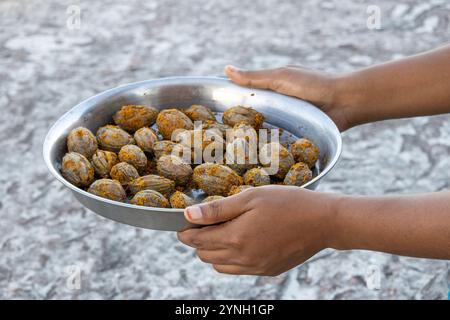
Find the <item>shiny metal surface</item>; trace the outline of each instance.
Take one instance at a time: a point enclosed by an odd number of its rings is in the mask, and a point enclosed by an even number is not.
[[[195,103],[207,105],[217,112],[224,112],[227,108],[237,105],[250,106],[263,113],[268,123],[286,130],[300,137],[307,137],[319,146],[321,153],[319,174],[312,180],[303,186],[309,189],[315,189],[320,181],[335,165],[341,153],[342,143],[339,131],[330,118],[317,108],[304,101],[264,90],[251,89],[238,86],[225,79],[210,77],[174,77],[139,82],[124,85],[106,91],[81,102],[61,117],[50,129],[44,141],[43,150],[44,159],[51,173],[67,187],[71,189],[75,196],[84,206],[102,216],[119,222],[143,228],[173,231],[181,230],[192,226],[185,220],[181,209],[170,209],[143,207],[125,203],[116,202],[93,195],[72,185],[61,176],[59,168],[61,159],[66,151],[66,135],[74,128],[80,126],[87,127],[95,133],[98,127],[111,122],[112,115],[124,104],[137,104],[150,105],[159,109],[174,107],[185,108]]]

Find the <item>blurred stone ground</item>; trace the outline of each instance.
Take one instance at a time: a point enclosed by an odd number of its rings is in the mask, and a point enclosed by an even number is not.
[[[449,262],[407,258],[363,251],[347,252],[325,251],[310,262],[276,278],[219,275],[197,259],[192,251],[177,242],[175,234],[137,229],[106,220],[84,209],[61,184],[51,177],[41,159],[43,137],[51,124],[68,109],[89,96],[120,84],[152,78],[175,75],[219,75],[227,62],[250,68],[301,64],[333,72],[342,72],[429,49],[448,41],[450,4],[447,0],[421,1],[313,1],[177,1],[48,1],[2,0],[0,4],[0,149],[2,153],[0,184],[0,298],[58,299],[137,298],[194,298],[378,299],[446,299],[449,275]],[[340,163],[321,186],[321,190],[354,194],[383,194],[408,193],[448,189],[450,178],[450,116],[441,116],[369,124],[344,133],[344,151]],[[366,27],[367,5],[376,4],[381,7],[381,30],[370,30]],[[71,31],[66,27],[67,7],[73,4],[81,7],[81,29]],[[71,264],[83,267],[81,288],[73,291],[66,283]],[[366,285],[365,274],[372,267],[381,269],[381,290],[370,290]]]

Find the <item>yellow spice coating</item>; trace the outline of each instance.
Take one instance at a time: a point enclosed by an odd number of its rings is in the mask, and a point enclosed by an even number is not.
[[[117,164],[118,160],[118,158],[116,154],[112,152],[108,151],[101,150],[97,150],[93,155],[92,158],[91,163],[94,168],[95,172],[99,177],[106,178],[108,177],[112,167]]]
[[[85,187],[90,185],[94,179],[94,169],[88,159],[84,156],[78,153],[74,152],[69,152],[63,157],[61,167],[61,173],[63,177],[76,186],[81,187]]]
[[[244,123],[250,125],[256,129],[260,129],[264,121],[264,116],[259,112],[249,107],[240,106],[236,106],[226,110],[223,114],[223,122],[228,125],[233,126],[240,123]]]
[[[158,115],[156,122],[159,131],[164,138],[165,139],[170,140],[172,136],[173,131],[177,129],[187,129],[189,130],[194,128],[193,123],[189,117],[184,114],[184,113],[177,109],[168,109],[161,111]]]
[[[251,188],[253,188],[253,186],[249,185],[242,185],[240,186],[232,186],[229,193],[228,192],[228,196],[231,196],[242,192]]]
[[[129,184],[129,189],[132,194],[136,194],[138,192],[142,190],[153,190],[158,192],[166,196],[167,196],[174,192],[175,188],[175,182],[166,178],[155,175],[150,174],[150,175],[143,176],[136,179]]]
[[[156,191],[152,190],[142,190],[134,195],[134,196],[130,201],[130,203],[137,205],[151,207],[169,208],[170,207],[169,202],[162,194]]]
[[[147,164],[147,158],[145,154],[138,146],[134,145],[124,145],[120,150],[118,155],[121,162],[125,162],[130,164],[134,166],[137,170],[143,172]]]
[[[192,121],[203,121],[208,120],[215,121],[216,119],[213,113],[210,108],[207,107],[202,105],[195,105],[195,104],[183,111]]]
[[[126,186],[134,180],[138,178],[139,174],[136,168],[129,164],[125,162],[120,162],[112,167],[110,174],[111,178],[118,181],[118,182],[124,186]]]
[[[271,182],[270,177],[267,173],[263,168],[252,168],[245,173],[243,177],[245,186],[246,185],[251,185],[256,187],[258,186],[269,185]]]
[[[310,180],[311,180],[312,176],[312,172],[307,164],[302,162],[301,162],[294,164],[290,169],[284,179],[284,184],[286,185],[301,186]]]
[[[100,179],[93,182],[87,191],[98,196],[112,200],[124,202],[126,198],[126,194],[124,189],[118,181],[107,179]]]
[[[278,169],[276,173],[270,175],[274,175],[276,178],[283,179],[289,170],[291,166],[295,163],[293,156],[284,146],[276,142],[270,142],[262,147],[260,151],[260,159],[264,160],[262,165],[268,169],[273,163],[274,168],[275,167],[278,159]],[[272,150],[278,150],[278,154],[276,151],[272,155]]]
[[[76,152],[84,156],[89,159],[94,154],[98,147],[97,141],[95,137],[89,129],[83,127],[79,127],[72,130],[69,134],[67,138],[67,147],[69,152]]]
[[[100,127],[97,132],[97,140],[100,147],[105,150],[114,152],[118,152],[122,147],[126,145],[135,143],[134,138],[128,133],[124,130],[117,126],[111,125],[105,125],[107,126]]]
[[[153,152],[153,147],[154,143],[158,141],[158,138],[155,132],[150,128],[146,127],[143,127],[139,129],[134,133],[134,139],[138,147],[142,149],[142,150],[146,152],[151,153]]]
[[[121,107],[121,109],[114,114],[113,119],[116,124],[125,130],[132,132],[134,132],[140,128],[152,125],[155,121],[158,114],[158,112],[155,108],[139,105],[126,105]]]
[[[209,163],[205,163],[195,167],[193,175],[193,179],[196,185],[206,193],[209,195],[224,195],[224,196],[228,194],[232,186],[237,185],[237,186],[242,185],[243,179],[234,171],[230,168],[226,166],[218,164]]]
[[[193,199],[182,192],[180,191],[175,191],[170,198],[170,203],[173,209],[174,208],[185,208],[194,205],[195,203],[194,199]]]
[[[296,162],[303,162],[307,164],[310,168],[314,166],[318,159],[320,155],[320,151],[318,147],[309,140],[305,138],[301,138],[294,142],[291,146],[291,151],[293,155]]]

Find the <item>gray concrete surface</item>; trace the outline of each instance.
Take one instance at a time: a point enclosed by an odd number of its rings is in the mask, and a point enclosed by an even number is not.
[[[343,72],[436,47],[448,40],[450,4],[447,0],[371,1],[274,1],[135,1],[45,1],[3,0],[0,4],[0,147],[2,151],[0,185],[0,298],[61,299],[197,298],[376,299],[447,299],[449,262],[409,258],[363,251],[345,252],[325,251],[310,262],[276,278],[220,275],[198,260],[193,252],[177,242],[175,234],[137,229],[106,220],[84,209],[47,171],[41,158],[41,147],[45,133],[55,120],[79,101],[104,90],[127,82],[172,75],[219,75],[227,62],[250,68],[300,64],[333,72]],[[344,150],[341,162],[321,186],[321,190],[351,194],[388,194],[443,190],[450,187],[450,116],[441,116],[369,124],[344,133]],[[381,7],[381,30],[368,30],[366,7],[373,4]],[[81,29],[72,31],[66,27],[68,5],[78,5],[81,9]],[[373,267],[381,271],[380,290],[371,290],[366,286],[365,273]],[[71,265],[82,269],[80,289],[70,285]]]

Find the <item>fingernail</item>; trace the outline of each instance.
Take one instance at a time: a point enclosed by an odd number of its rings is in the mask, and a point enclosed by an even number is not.
[[[226,68],[228,71],[233,72],[237,72],[238,70],[237,68],[231,65],[227,65]]]
[[[198,220],[202,218],[202,212],[200,207],[198,206],[192,206],[194,207],[189,207],[185,209],[186,215],[187,215],[189,220]]]

